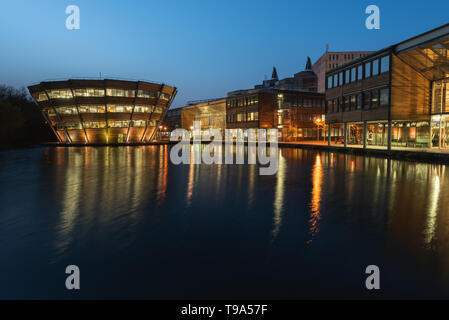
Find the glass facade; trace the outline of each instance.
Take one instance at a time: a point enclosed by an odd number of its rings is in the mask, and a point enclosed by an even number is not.
[[[363,123],[347,123],[347,136],[346,134],[347,140],[347,145],[363,145],[363,141],[364,127]]]
[[[339,145],[343,146],[344,144],[344,124],[331,124],[330,127],[330,137],[331,135],[330,141],[331,145]]]
[[[415,148],[430,148],[430,125],[429,121],[399,121],[397,122],[392,122],[391,135],[391,143],[392,147]]]
[[[385,120],[385,122],[368,122],[367,124],[366,141],[366,145],[369,146],[378,146],[387,147],[388,145],[388,124]]]
[[[432,104],[431,131],[431,146],[434,148],[449,149],[449,78],[441,81],[434,81],[432,85]]]

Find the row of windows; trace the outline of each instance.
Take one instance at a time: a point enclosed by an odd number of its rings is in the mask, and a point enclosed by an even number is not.
[[[354,67],[350,68],[328,77],[327,88],[329,89],[338,87],[346,84],[351,83],[372,77],[390,71],[390,56],[385,56],[385,57],[364,63]]]
[[[131,123],[131,127],[137,127],[139,128],[146,127],[147,122],[149,126],[156,126],[156,121],[132,120],[133,121],[126,120],[124,121],[109,121],[106,123],[105,121],[97,121],[83,122],[83,127],[80,122],[70,122],[63,124],[57,125],[56,130],[80,130],[84,127],[86,129],[100,129],[107,128],[107,124],[111,128],[128,128]]]
[[[105,93],[104,89],[95,89],[74,89],[74,93],[76,97],[104,97]],[[72,99],[73,97],[72,90],[68,89],[63,89],[59,90],[48,90],[48,96],[52,99]],[[121,97],[126,97],[135,98],[135,90],[128,90],[108,88],[106,91],[106,96]],[[148,98],[157,97],[159,93],[158,92],[154,92],[142,90],[138,90],[137,95],[140,98]],[[47,95],[44,91],[38,94],[38,101],[47,101],[48,99]],[[169,100],[170,96],[166,94],[160,92],[160,98],[164,100]]]
[[[93,106],[94,105],[84,106],[83,105],[78,108],[80,113],[105,113],[106,109],[105,105]],[[134,106],[107,105],[107,111],[113,113],[131,113]],[[136,106],[134,109],[134,113],[151,113],[154,109],[154,113],[160,113],[164,112],[162,107],[153,108],[155,106]],[[69,106],[67,107],[60,107],[56,108],[57,114],[77,114],[77,108],[74,106]],[[46,112],[50,115],[55,115],[53,109],[50,109]]]
[[[235,113],[228,115],[227,116],[227,121],[228,123],[245,122],[258,121],[258,113],[257,111],[255,112],[247,112]]]
[[[243,107],[248,106],[254,105],[258,104],[258,97],[256,96],[252,96],[250,97],[246,97],[234,99],[231,99],[227,101],[227,108]]]
[[[373,90],[355,95],[347,96],[337,99],[329,100],[327,103],[327,112],[332,112],[351,111],[365,109],[374,109],[380,107],[388,107],[389,99],[389,89],[383,89],[379,90]]]
[[[305,98],[299,97],[285,97],[281,103],[281,108],[284,107],[324,107],[325,101],[324,99]]]

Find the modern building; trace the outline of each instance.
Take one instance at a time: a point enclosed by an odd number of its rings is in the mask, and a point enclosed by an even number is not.
[[[64,144],[147,143],[153,140],[160,125],[177,92],[176,88],[163,84],[159,84],[141,81],[105,80],[79,80],[72,79],[64,81],[43,82],[28,87],[30,93],[38,104],[43,114],[60,142]]]
[[[410,39],[335,68],[327,73],[326,90],[326,121],[328,125],[329,141],[330,145],[341,145],[353,147],[395,149],[418,149],[431,148],[449,149],[449,23]]]
[[[182,128],[191,131],[194,125],[194,121],[201,121],[201,131],[206,132],[211,129],[219,129],[223,137],[226,126],[226,98],[220,98],[218,99],[214,99],[190,102],[188,106],[183,107],[181,113],[181,118]]]
[[[226,127],[229,129],[247,129],[251,128],[256,130],[274,128],[279,129],[279,141],[299,141],[319,139],[318,132],[315,122],[316,119],[322,119],[325,109],[325,98],[324,94],[297,90],[287,90],[272,88],[265,88],[261,89],[255,89],[235,91],[229,93],[226,101]]]
[[[296,74],[291,78],[279,80],[276,68],[273,68],[272,80],[266,80],[260,85],[255,86],[254,89],[233,91],[228,93],[226,101],[226,128],[231,129],[279,129],[279,141],[300,141],[321,139],[320,132],[317,122],[324,123],[325,101],[325,93],[316,93],[317,77],[313,71],[310,58],[308,57],[305,70]]]
[[[314,73],[318,76],[317,92],[324,93],[326,89],[326,73],[331,70],[339,67],[344,64],[348,63],[354,60],[359,59],[369,54],[373,54],[373,51],[358,51],[336,52],[329,52],[327,51],[314,63],[312,68]]]

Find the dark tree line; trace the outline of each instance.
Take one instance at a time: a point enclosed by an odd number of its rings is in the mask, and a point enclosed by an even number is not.
[[[19,90],[11,87],[4,86],[0,86],[0,148],[19,147],[24,147],[43,142],[49,142],[56,141],[54,135],[37,106],[29,95],[25,87]]]

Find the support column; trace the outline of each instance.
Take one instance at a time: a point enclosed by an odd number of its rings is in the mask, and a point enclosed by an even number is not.
[[[344,123],[344,146],[346,149],[347,145],[347,123]]]
[[[363,149],[366,149],[366,144],[367,128],[367,123],[368,122],[364,121],[363,130]]]
[[[388,129],[387,140],[388,138],[387,143],[387,149],[390,150],[391,150],[391,142],[392,126],[392,122],[390,119],[388,122]]]
[[[328,146],[332,145],[331,144],[331,125],[329,122],[328,127]]]

